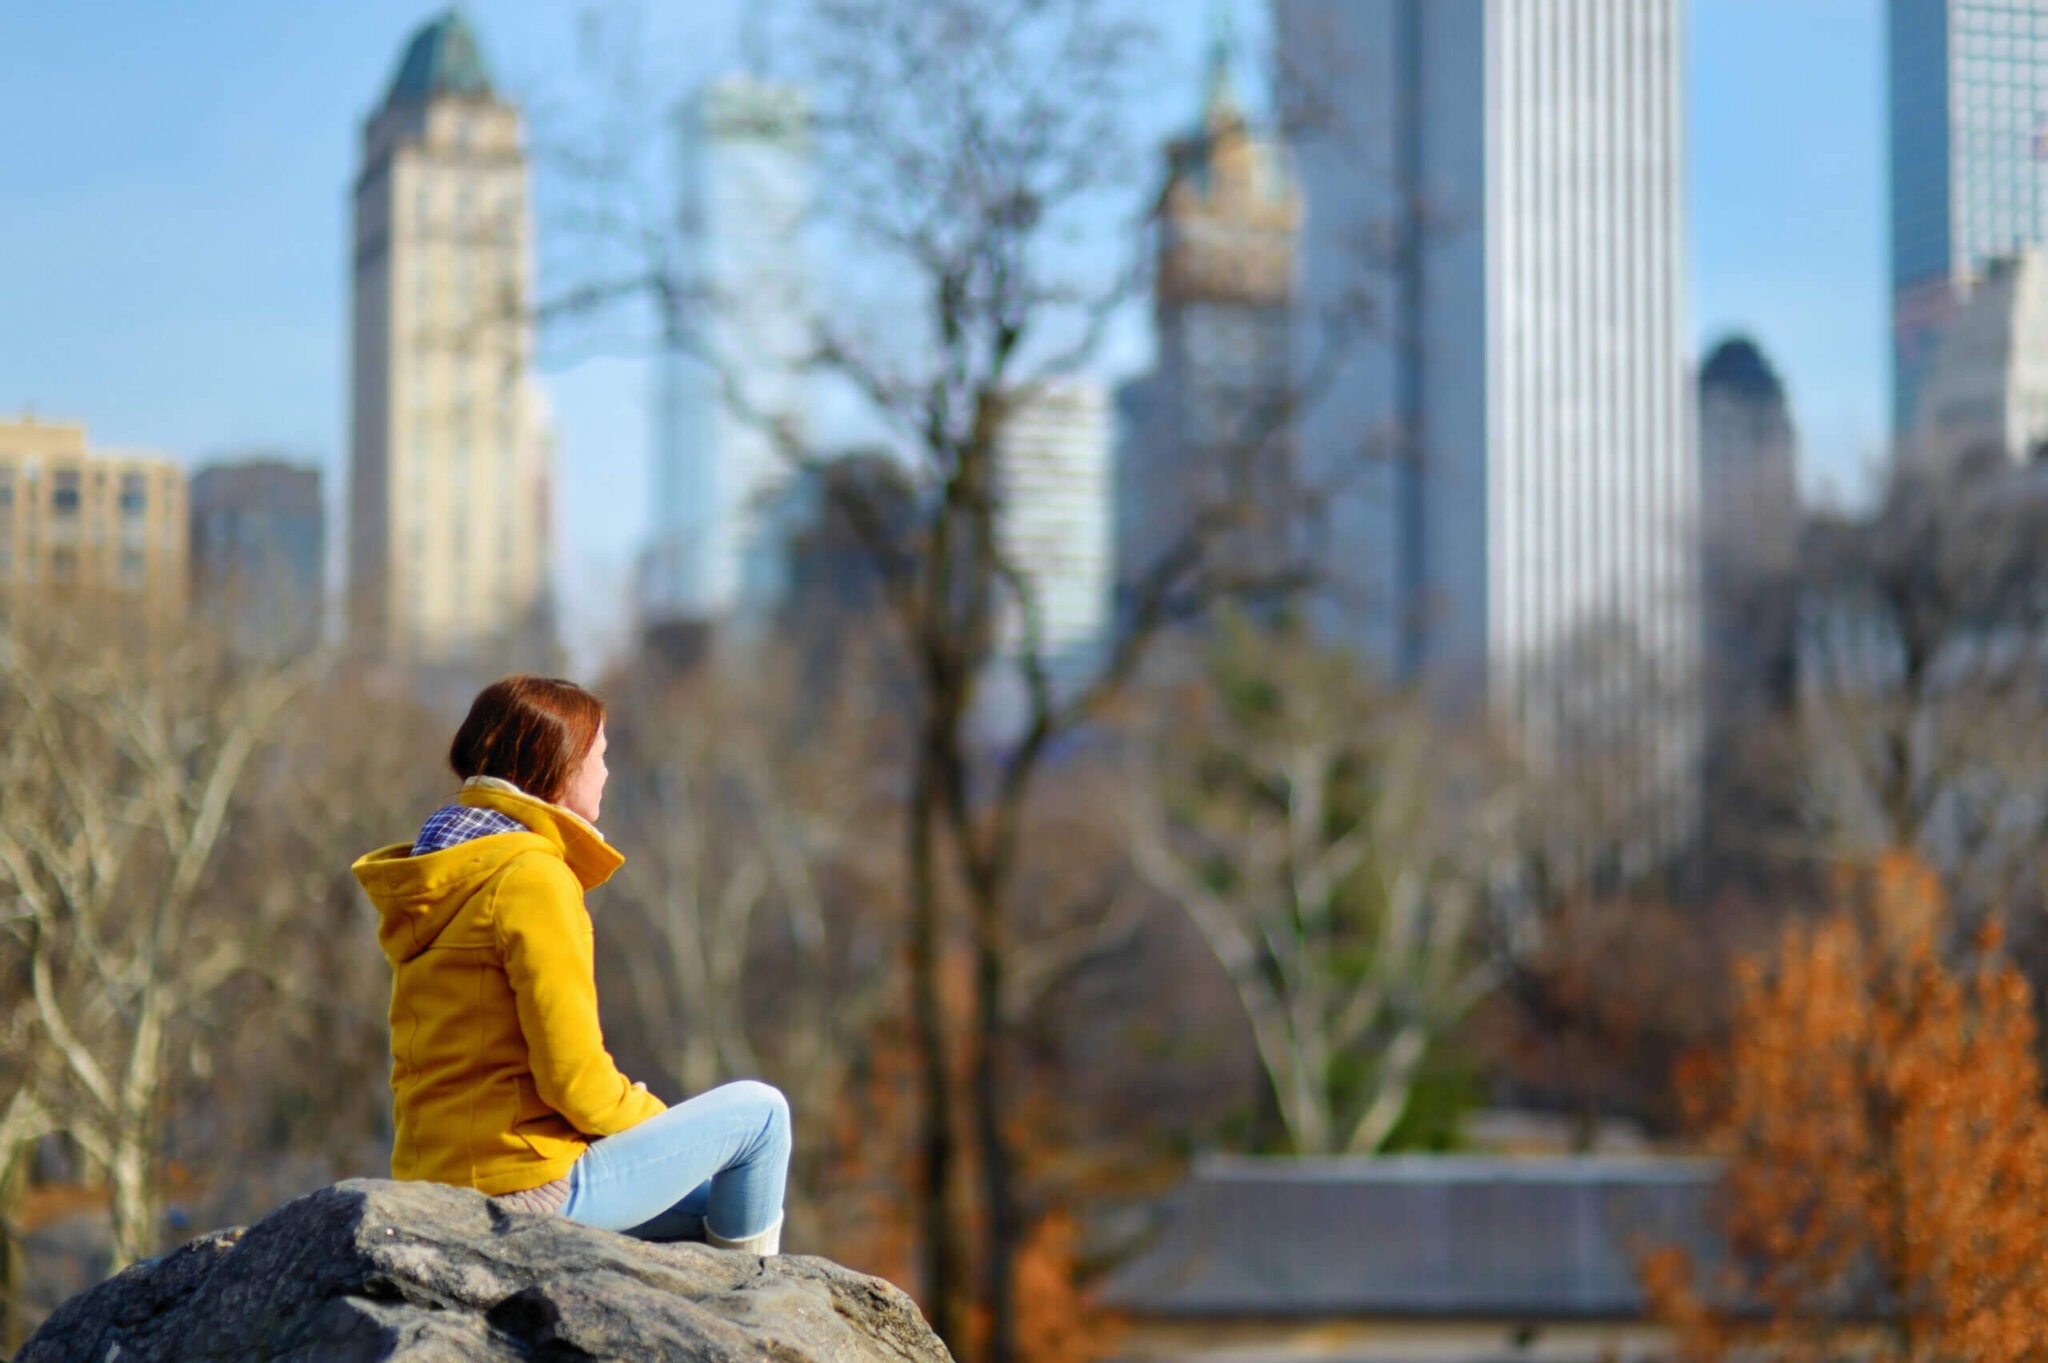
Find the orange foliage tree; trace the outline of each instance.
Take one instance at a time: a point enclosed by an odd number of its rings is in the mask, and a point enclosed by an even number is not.
[[[885,1277],[916,1296],[926,1288],[916,1271],[917,1225],[913,1191],[919,1184],[914,1040],[906,1018],[884,1016],[872,1029],[844,1100],[837,1108],[825,1158],[823,1223],[834,1256],[851,1267]],[[1015,1347],[1018,1363],[1090,1363],[1112,1355],[1121,1336],[1121,1319],[1099,1306],[1085,1280],[1089,1275],[1080,1250],[1080,1230],[1071,1213],[1055,1203],[1033,1215],[1012,1264],[1018,1315]],[[992,1320],[984,1307],[965,1312],[963,1338],[953,1347],[962,1358],[987,1358]],[[1010,1136],[1016,1149],[1030,1153],[1020,1173],[1037,1176],[1055,1153],[1033,1144],[1021,1124]],[[958,1008],[966,993],[965,957],[955,957],[942,980],[946,1003]],[[949,1058],[958,1073],[967,1067],[964,1045]],[[957,1171],[970,1192],[976,1171],[970,1164]],[[961,1198],[976,1220],[985,1213],[968,1194]],[[969,1116],[963,1103],[953,1118],[964,1125]]]
[[[1662,1251],[1645,1262],[1646,1286],[1656,1314],[1675,1331],[1682,1360],[1764,1357],[1796,1363],[1851,1355],[1878,1363],[1997,1363],[2040,1358],[2048,1306],[2048,1109],[2044,1109],[2030,990],[1989,928],[1951,961],[1942,954],[1945,914],[1931,875],[1908,858],[1888,858],[1834,914],[1785,929],[1774,959],[1741,965],[1726,1070],[1708,1128],[1727,1160],[1720,1211],[1725,1261],[1704,1279],[1679,1251]]]

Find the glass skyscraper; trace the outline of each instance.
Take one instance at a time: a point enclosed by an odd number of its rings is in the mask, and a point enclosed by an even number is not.
[[[709,83],[678,112],[682,218],[689,254],[691,296],[681,304],[686,345],[660,365],[654,469],[653,542],[642,569],[642,611],[645,624],[729,619],[739,606],[745,565],[755,546],[768,505],[792,472],[790,451],[804,439],[807,379],[811,343],[809,283],[803,240],[811,203],[809,109],[802,91],[736,75]]]
[[[1894,337],[1894,429],[1903,438],[1915,429],[1918,397],[1941,325],[1950,317],[1984,263],[2048,236],[2048,202],[2044,202],[2044,174],[2048,174],[2048,0],[1889,0],[1891,257]]]

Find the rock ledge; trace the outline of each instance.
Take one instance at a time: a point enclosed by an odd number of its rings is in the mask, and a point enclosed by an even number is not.
[[[811,1257],[760,1258],[691,1244],[653,1245],[550,1217],[505,1212],[476,1192],[429,1184],[358,1180],[335,1185],[289,1203],[254,1226],[205,1235],[162,1257],[133,1267],[62,1305],[29,1340],[15,1363],[100,1363],[104,1360],[523,1360],[746,1360],[795,1363],[951,1363],[949,1355],[906,1294],[887,1283]]]

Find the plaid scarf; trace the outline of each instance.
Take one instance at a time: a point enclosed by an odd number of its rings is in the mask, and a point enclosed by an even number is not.
[[[411,851],[413,857],[446,849],[477,838],[511,832],[528,831],[524,825],[507,815],[492,809],[455,804],[441,807],[427,819]]]

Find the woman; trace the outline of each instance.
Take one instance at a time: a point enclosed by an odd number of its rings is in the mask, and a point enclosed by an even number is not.
[[[765,1255],[778,1253],[790,1140],[787,1104],[775,1088],[749,1081],[728,1084],[671,1108],[620,1072],[602,1042],[594,980],[593,931],[583,896],[605,882],[624,862],[595,829],[607,776],[603,703],[569,681],[516,675],[483,689],[454,739],[449,760],[463,784],[456,802],[429,816],[417,839],[368,853],[352,868],[381,914],[380,940],[395,973],[390,1009],[395,1120],[393,1176],[474,1187],[519,1210],[558,1212],[572,1220],[649,1239],[695,1239]]]

